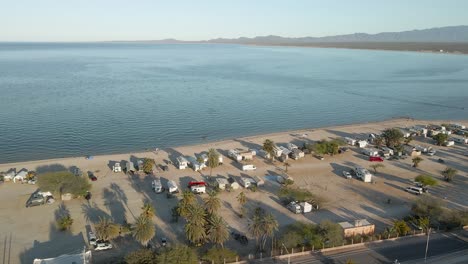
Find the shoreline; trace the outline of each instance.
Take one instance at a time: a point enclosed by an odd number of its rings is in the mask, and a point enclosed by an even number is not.
[[[228,138],[210,141],[203,143],[187,144],[162,148],[158,149],[159,152],[167,153],[172,150],[177,149],[195,149],[219,146],[239,141],[251,142],[263,138],[275,138],[287,136],[291,136],[292,134],[311,133],[317,131],[324,131],[334,129],[340,129],[360,127],[371,126],[388,126],[400,124],[404,122],[407,124],[411,122],[414,126],[414,123],[423,123],[425,124],[434,123],[438,124],[446,122],[468,122],[468,120],[432,120],[416,119],[409,117],[396,117],[378,121],[371,121],[363,123],[352,123],[337,125],[290,130],[275,132],[258,134],[233,138]],[[156,155],[154,150],[157,148],[152,149],[138,150],[129,152],[119,153],[107,153],[95,155],[88,155],[94,158],[90,160],[86,160],[86,156],[75,156],[61,157],[23,161],[0,163],[0,171],[6,171],[5,167],[26,166],[24,165],[52,164],[74,160],[78,161],[79,160],[92,161],[94,159],[109,158],[119,156],[127,156]],[[17,168],[17,171],[21,169],[23,168]],[[185,152],[184,155],[188,155]]]

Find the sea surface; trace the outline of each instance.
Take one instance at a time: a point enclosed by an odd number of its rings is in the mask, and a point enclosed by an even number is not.
[[[404,116],[423,119],[468,119],[468,56],[408,52],[282,47],[268,47],[209,44],[84,43],[0,43],[0,163],[61,157],[118,153],[198,143],[278,131],[374,121]]]

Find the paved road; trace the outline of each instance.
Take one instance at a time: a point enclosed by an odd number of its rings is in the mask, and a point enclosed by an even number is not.
[[[395,241],[386,241],[366,246],[362,246],[350,249],[332,251],[324,253],[316,253],[309,255],[289,259],[291,264],[316,264],[321,263],[334,264],[345,263],[349,258],[356,263],[363,263],[367,264],[378,263],[392,263],[396,259],[403,264],[407,264],[424,263],[424,256],[426,244],[426,236],[420,237],[405,238]],[[468,251],[468,232],[464,231],[456,234],[447,233],[439,234],[432,234],[429,245],[428,258],[428,263],[446,263],[444,264],[468,263],[468,254],[463,254]],[[271,264],[269,263],[285,264],[289,262],[286,258],[282,260],[267,260],[255,262],[256,263]],[[441,258],[442,254],[446,256]]]

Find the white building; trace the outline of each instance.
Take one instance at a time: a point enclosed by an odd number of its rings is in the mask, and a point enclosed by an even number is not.
[[[182,156],[180,156],[176,158],[176,165],[177,165],[176,167],[181,170],[186,169],[188,166],[188,162],[186,158]]]

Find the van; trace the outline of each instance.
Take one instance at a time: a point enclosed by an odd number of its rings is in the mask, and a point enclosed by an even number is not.
[[[249,164],[247,165],[242,165],[242,170],[245,171],[251,171],[256,170],[256,166],[254,165]]]
[[[152,185],[152,189],[153,189],[155,193],[161,193],[165,190],[164,189],[162,186],[161,181],[158,177],[157,179],[153,180]]]
[[[404,190],[406,191],[413,194],[418,195],[422,194],[423,193],[423,189],[420,187],[419,187],[412,186],[408,187]]]

